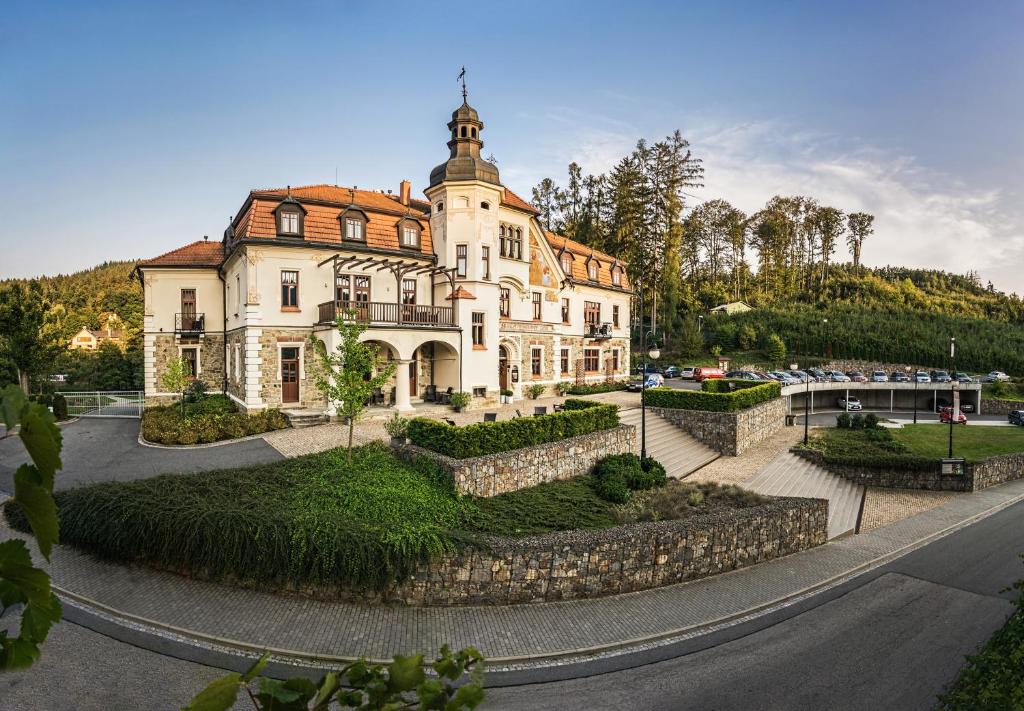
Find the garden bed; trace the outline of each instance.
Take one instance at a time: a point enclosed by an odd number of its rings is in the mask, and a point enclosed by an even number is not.
[[[398,460],[384,444],[374,443],[354,450],[351,465],[343,449],[242,469],[162,476],[130,482],[107,482],[56,493],[61,522],[61,541],[107,560],[150,565],[204,579],[353,600],[385,600],[412,604],[493,603],[597,595],[662,584],[727,570],[825,542],[825,502],[764,499],[735,488],[670,483],[665,489],[645,489],[665,480],[659,466],[644,470],[633,455],[608,460],[615,466],[600,466],[598,475],[547,484],[487,499],[457,496],[446,473],[422,459],[409,464]],[[631,492],[620,506],[607,500],[607,485],[623,475]],[[577,570],[580,580],[555,582],[564,569],[561,561]],[[7,506],[4,512],[14,528],[25,528],[16,508]],[[651,539],[667,550],[651,557]]]
[[[277,409],[268,409],[252,414],[238,412],[234,402],[224,395],[203,395],[191,402],[186,402],[183,410],[180,403],[147,408],[143,411],[141,431],[143,439],[148,442],[167,445],[189,445],[209,443],[259,434],[288,427],[287,419]]]

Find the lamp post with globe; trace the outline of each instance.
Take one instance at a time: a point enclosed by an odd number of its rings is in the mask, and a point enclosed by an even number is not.
[[[646,393],[648,376],[646,360],[648,356],[653,361],[657,360],[660,356],[660,350],[655,342],[652,342],[649,351],[647,348],[647,336],[654,337],[654,331],[644,331],[641,340],[642,366],[641,395],[641,460],[646,459]]]

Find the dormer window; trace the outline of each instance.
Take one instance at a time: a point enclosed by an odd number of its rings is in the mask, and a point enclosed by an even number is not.
[[[342,239],[346,241],[361,242],[366,242],[366,230],[368,219],[365,213],[358,209],[348,208],[339,215]]]
[[[598,273],[599,265],[597,260],[592,259],[588,261],[587,269],[588,267],[588,278],[592,281],[598,281]]]
[[[621,286],[622,281],[621,278],[621,268],[616,265],[611,268],[611,278],[613,286]]]
[[[287,211],[282,211],[280,214],[280,231],[282,234],[293,235],[299,235],[299,217],[297,212]]]
[[[420,246],[420,225],[413,219],[406,218],[400,221],[398,225],[399,241],[401,247],[408,249],[418,249]]]
[[[289,194],[274,210],[276,221],[277,235],[287,237],[302,237],[304,232],[304,219],[306,212],[305,208]]]
[[[571,276],[572,272],[572,256],[568,252],[564,252],[561,257],[561,266],[563,271],[566,276]]]

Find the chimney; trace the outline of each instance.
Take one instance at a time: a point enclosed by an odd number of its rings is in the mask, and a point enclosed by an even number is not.
[[[403,180],[400,184],[400,201],[402,205],[409,206],[410,200],[411,184],[409,180]]]

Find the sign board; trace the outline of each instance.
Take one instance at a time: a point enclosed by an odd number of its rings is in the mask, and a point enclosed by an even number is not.
[[[941,461],[941,473],[944,475],[964,476],[964,471],[965,459],[961,458],[943,458]]]

